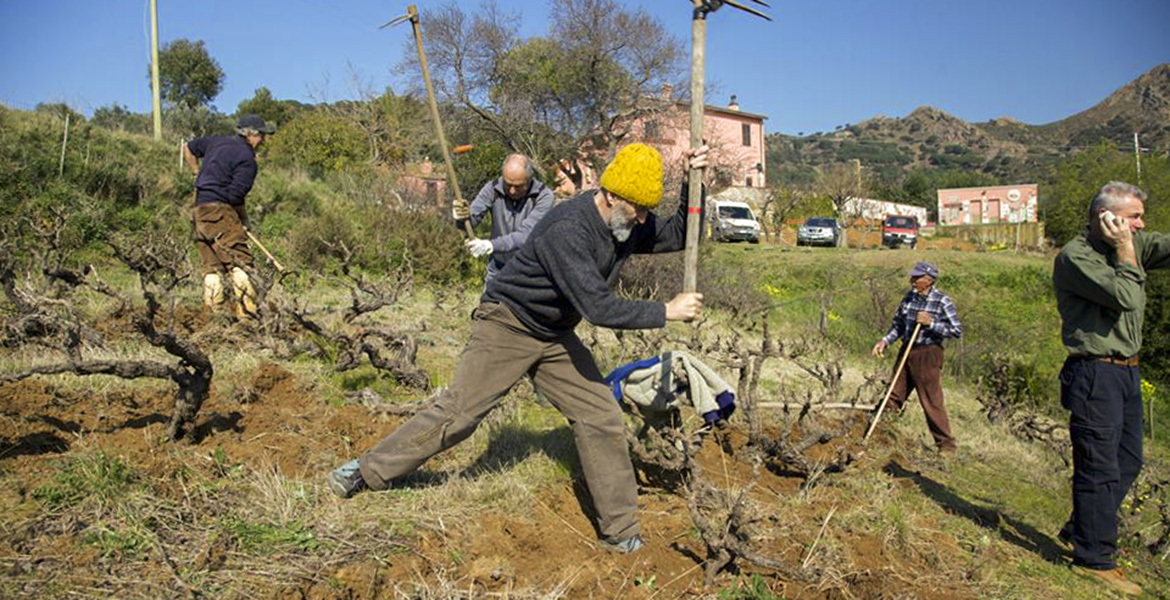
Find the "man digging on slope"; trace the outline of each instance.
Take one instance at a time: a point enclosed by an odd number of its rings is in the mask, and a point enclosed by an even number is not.
[[[661,328],[669,321],[690,321],[700,313],[702,295],[682,292],[667,303],[622,299],[609,289],[630,254],[678,251],[685,246],[687,205],[684,199],[675,214],[661,219],[649,211],[660,203],[664,173],[660,154],[648,145],[632,144],[621,149],[598,181],[601,189],[588,191],[553,208],[535,228],[525,245],[488,284],[473,318],[469,342],[461,355],[450,387],[430,406],[416,414],[368,452],[331,472],[326,480],[333,493],[346,498],[364,489],[384,490],[436,454],[466,439],[519,379],[529,372],[550,401],[570,422],[588,488],[597,512],[603,547],[623,553],[635,552],[644,544],[636,517],[637,499],[635,478],[624,435],[624,419],[592,356],[573,330],[583,318],[597,326],[619,329]],[[703,168],[708,163],[706,146],[689,154],[689,168]],[[687,198],[686,184],[680,197]]]
[[[196,176],[196,196],[194,212],[194,225],[196,246],[203,263],[203,299],[206,306],[213,309],[224,303],[223,274],[229,274],[235,298],[233,311],[237,317],[257,314],[256,293],[244,267],[251,267],[253,259],[247,240],[248,221],[244,205],[245,198],[251,189],[257,173],[256,150],[275,129],[257,115],[245,115],[239,118],[236,136],[217,136],[197,138],[184,144],[183,155],[189,167]]]

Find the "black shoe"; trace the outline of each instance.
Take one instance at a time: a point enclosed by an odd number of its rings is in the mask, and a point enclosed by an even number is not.
[[[368,487],[361,474],[358,459],[354,459],[333,470],[327,477],[327,484],[331,492],[342,498],[349,498]]]

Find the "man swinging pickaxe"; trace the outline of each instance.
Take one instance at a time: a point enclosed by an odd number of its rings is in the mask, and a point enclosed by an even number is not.
[[[420,23],[419,13],[415,5],[408,5],[406,14],[398,17],[384,24],[379,28],[385,28],[408,20],[411,22],[422,72],[428,97],[430,110],[435,129],[446,167],[448,178],[454,195],[452,213],[456,221],[461,221],[464,234],[469,240],[476,237],[468,220],[469,214],[469,206],[467,201],[462,197],[453,165],[444,131],[441,123],[436,99],[425,54]]]

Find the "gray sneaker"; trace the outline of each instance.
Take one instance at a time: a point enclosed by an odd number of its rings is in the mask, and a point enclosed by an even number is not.
[[[635,552],[645,545],[644,540],[638,535],[624,539],[615,541],[601,540],[600,544],[602,548],[608,551],[624,554],[630,554]]]
[[[366,490],[367,486],[360,472],[358,459],[354,459],[333,470],[327,477],[327,485],[331,492],[342,498],[349,498],[361,491]]]

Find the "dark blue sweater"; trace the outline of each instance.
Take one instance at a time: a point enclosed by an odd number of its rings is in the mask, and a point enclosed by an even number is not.
[[[634,253],[652,253],[676,251],[685,248],[686,202],[680,200],[678,212],[663,219],[650,212],[645,223],[635,226],[626,242],[617,242],[607,224],[601,217],[594,203],[595,190],[583,193],[555,207],[538,223],[521,249],[487,285],[483,300],[503,303],[540,339],[552,340],[573,330],[583,317],[596,326],[618,329],[645,329],[665,326],[665,307],[664,303],[623,299],[609,289],[627,258]],[[687,189],[684,185],[682,198],[686,198]]]
[[[196,203],[222,202],[234,206],[242,206],[246,195],[252,187],[257,171],[257,167],[254,150],[242,136],[218,136],[198,138],[187,142],[187,147],[191,154],[202,160],[196,182]]]

